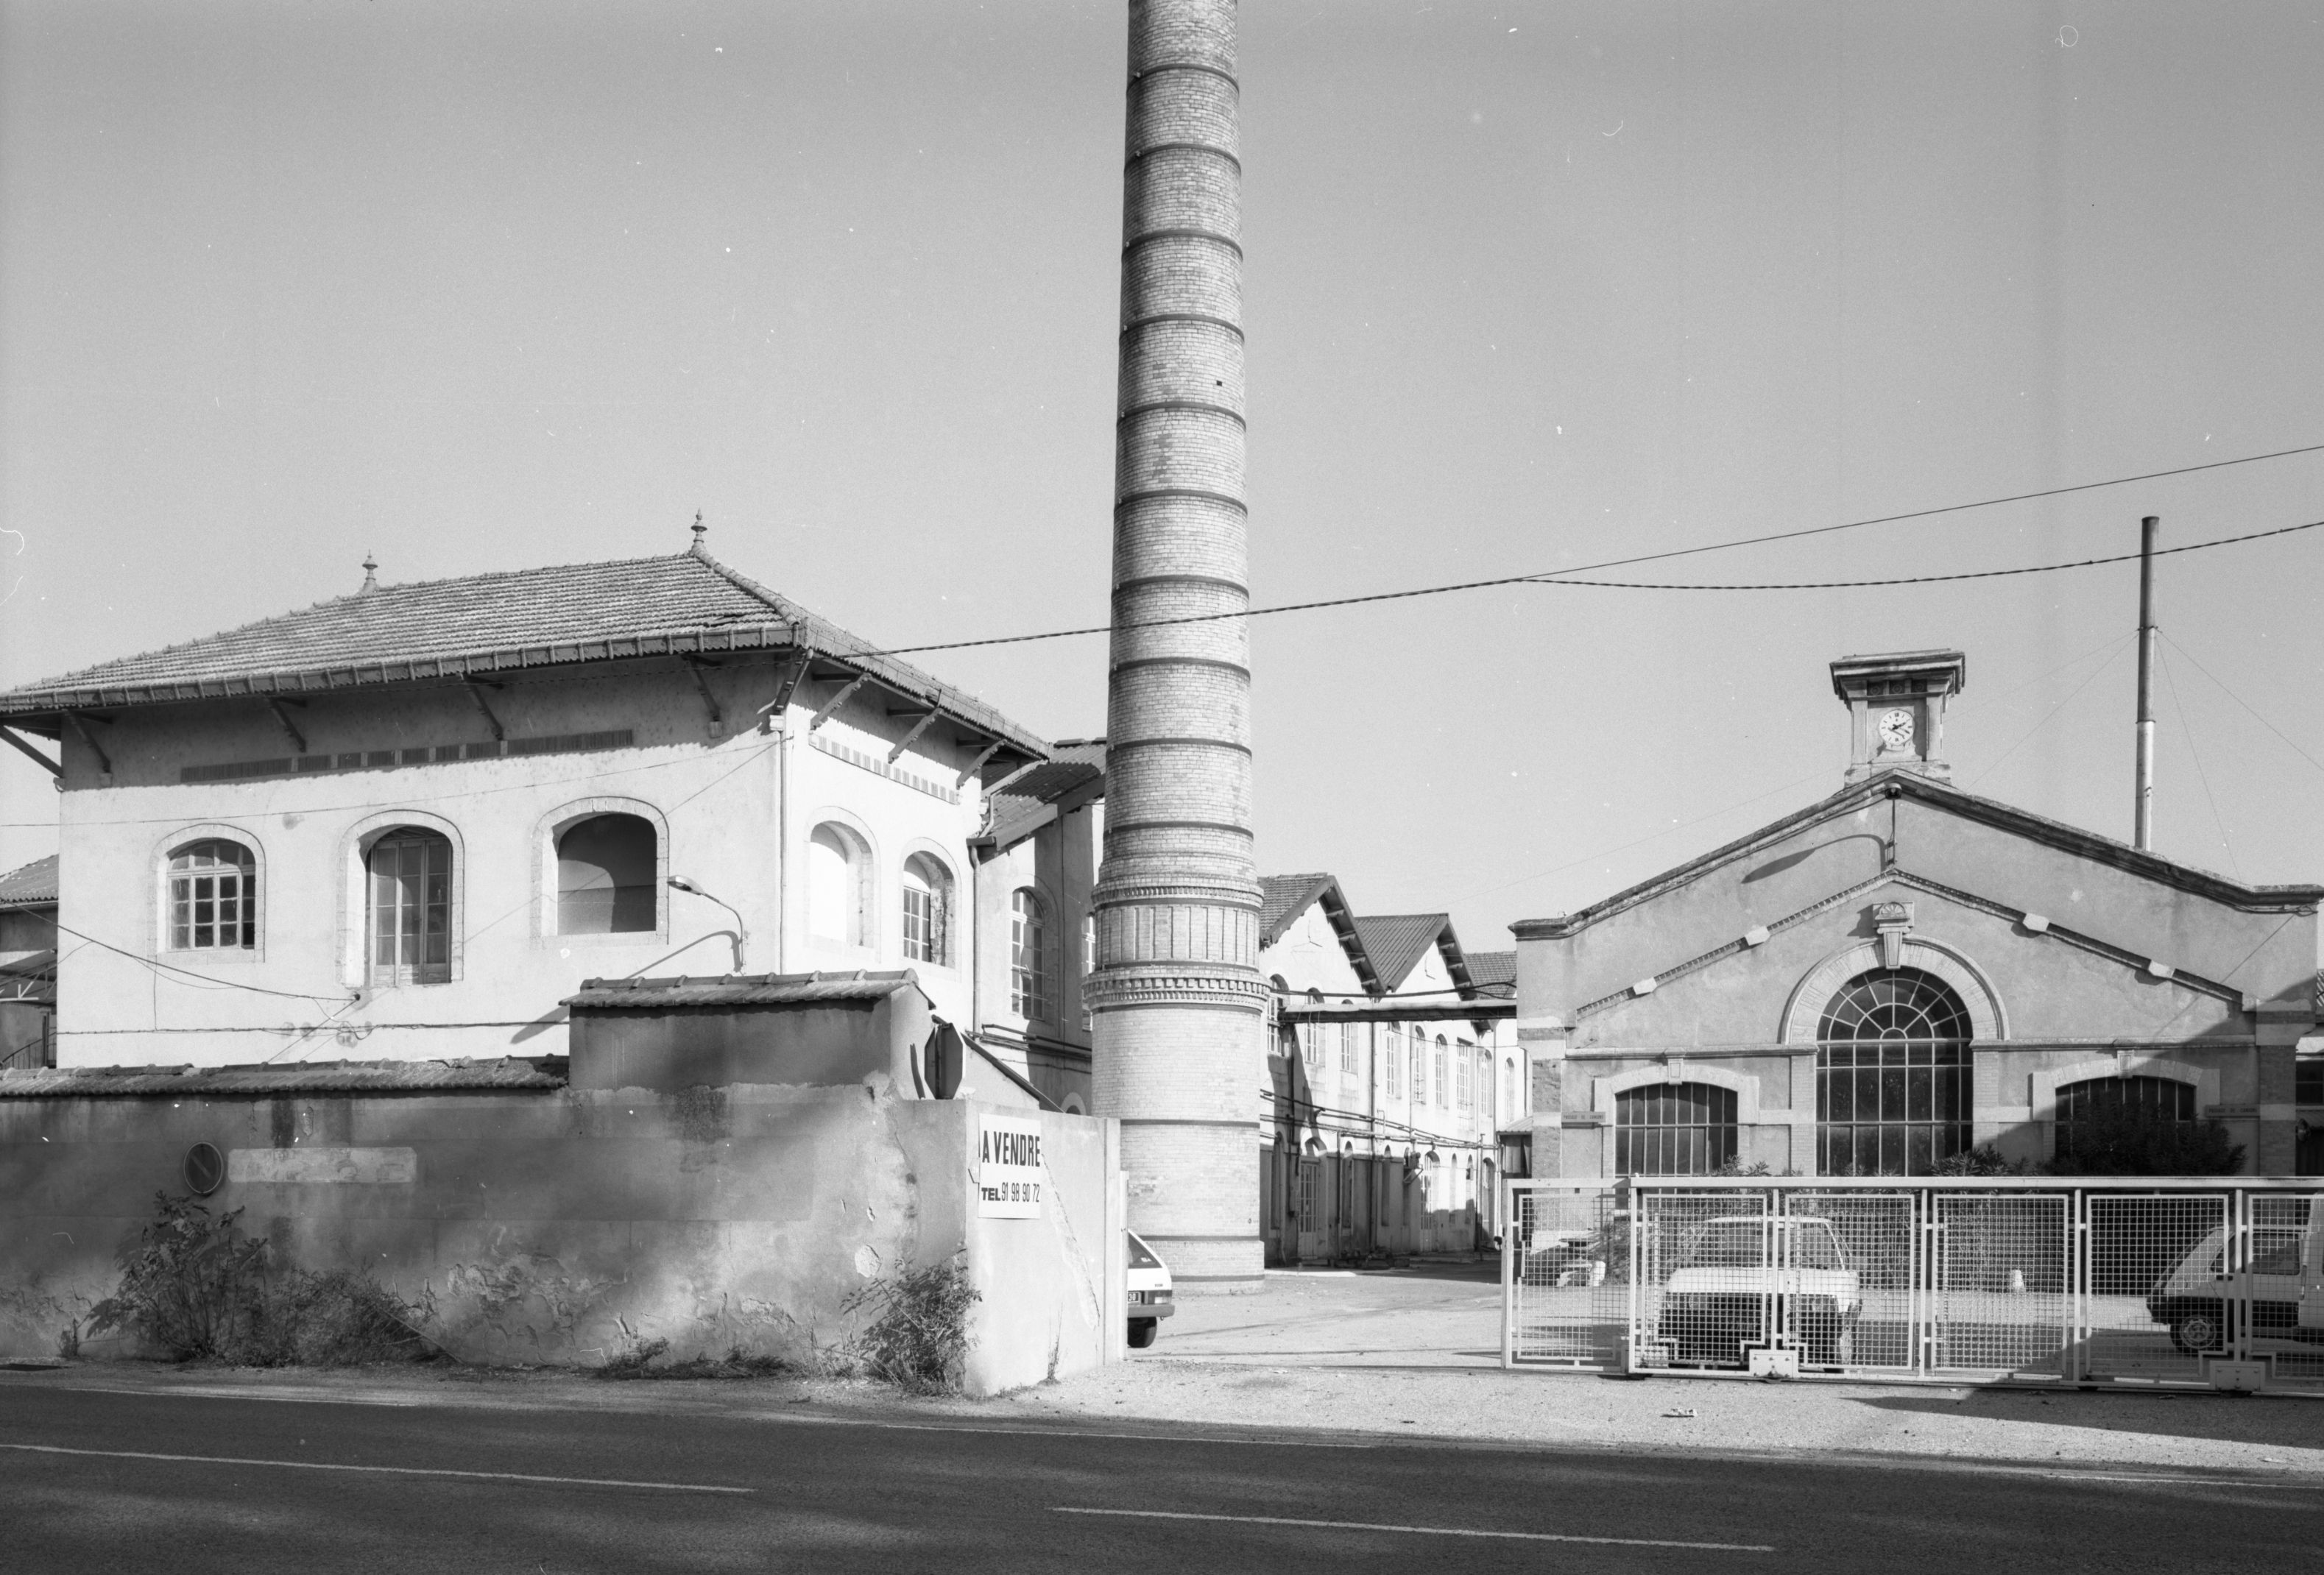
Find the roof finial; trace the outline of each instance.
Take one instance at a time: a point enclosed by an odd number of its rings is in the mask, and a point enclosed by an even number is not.
[[[379,588],[375,576],[375,571],[379,566],[374,554],[368,551],[362,566],[365,571],[365,577],[360,589],[363,593],[375,591]]]
[[[696,556],[706,556],[706,539],[707,528],[704,521],[703,512],[697,509],[691,529],[694,539],[690,551]]]

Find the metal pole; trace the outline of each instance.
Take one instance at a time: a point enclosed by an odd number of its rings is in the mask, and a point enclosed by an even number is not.
[[[2136,768],[2134,844],[2139,851],[2153,851],[2153,807],[2155,724],[2152,698],[2152,678],[2156,633],[2153,603],[2153,556],[2160,518],[2147,515],[2141,522],[2139,644],[2137,678]]]

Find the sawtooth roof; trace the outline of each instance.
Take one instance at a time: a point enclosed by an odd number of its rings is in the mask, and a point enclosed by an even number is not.
[[[1471,981],[1447,913],[1357,916],[1354,925],[1386,990],[1394,990],[1400,986],[1433,946],[1443,951],[1452,983],[1466,996]]]
[[[53,854],[22,866],[0,877],[0,907],[55,905],[59,900],[59,857]]]
[[[171,647],[115,659],[0,694],[0,717],[52,717],[61,710],[370,686],[616,659],[761,649],[805,648],[1030,755],[1047,756],[1047,743],[986,704],[891,656],[698,550],[669,556],[545,567],[376,587]]]

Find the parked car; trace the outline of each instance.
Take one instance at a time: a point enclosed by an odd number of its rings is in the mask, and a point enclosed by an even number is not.
[[[2223,1351],[2237,1335],[2236,1310],[2243,1296],[2249,1295],[2252,1337],[2324,1345],[2324,1265],[2319,1265],[2319,1238],[2324,1235],[2324,1211],[2312,1200],[2307,1226],[2260,1226],[2254,1230],[2248,1271],[2227,1269],[2228,1228],[2214,1228],[2158,1280],[2145,1300],[2151,1318],[2169,1330],[2173,1347],[2184,1355]]]
[[[1175,1313],[1174,1285],[1167,1267],[1135,1232],[1126,1232],[1129,1250],[1128,1285],[1129,1290],[1128,1344],[1135,1349],[1151,1347],[1158,1332],[1159,1321]]]
[[[1807,1215],[1778,1218],[1738,1216],[1710,1219],[1688,1232],[1682,1240],[1679,1261],[1663,1288],[1656,1317],[1655,1339],[1669,1342],[1671,1361],[1706,1365],[1735,1365],[1745,1361],[1744,1347],[1769,1343],[1774,1333],[1787,1331],[1811,1366],[1835,1366],[1845,1360],[1846,1342],[1862,1310],[1859,1276],[1846,1261],[1838,1233],[1830,1220]]]

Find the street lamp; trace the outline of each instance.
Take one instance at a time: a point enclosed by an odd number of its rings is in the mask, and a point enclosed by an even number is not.
[[[673,876],[668,878],[668,885],[674,889],[700,897],[726,909],[736,919],[733,942],[733,966],[731,972],[739,974],[743,971],[747,930],[739,911],[696,884],[682,877]]]

